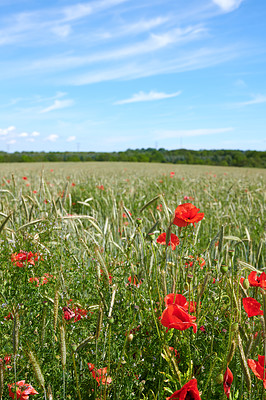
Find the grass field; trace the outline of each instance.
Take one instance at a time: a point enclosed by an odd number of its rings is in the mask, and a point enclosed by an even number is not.
[[[32,399],[154,399],[210,399],[264,399],[266,384],[266,299],[265,250],[265,170],[160,164],[114,163],[38,163],[32,164],[1,164],[0,219],[1,266],[0,271],[0,324],[0,399],[17,398],[23,400]],[[188,203],[195,205],[205,216],[194,223],[185,222],[177,207]],[[179,245],[165,246],[167,240],[176,241],[169,233],[179,236]],[[164,244],[157,242],[158,237],[165,231]],[[32,386],[12,385],[20,380]]]

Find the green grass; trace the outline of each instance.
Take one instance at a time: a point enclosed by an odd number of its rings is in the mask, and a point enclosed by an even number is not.
[[[232,342],[236,343],[235,351],[229,366],[234,376],[230,399],[261,399],[264,391],[262,383],[245,364],[247,358],[257,360],[257,354],[264,355],[263,332],[265,321],[262,315],[248,318],[241,301],[242,297],[254,297],[262,304],[265,295],[261,289],[252,287],[245,293],[239,284],[240,276],[247,277],[252,269],[265,270],[265,170],[254,169],[156,164],[106,163],[56,163],[42,164],[2,164],[2,186],[0,190],[0,242],[1,246],[0,289],[1,302],[0,313],[1,332],[0,341],[0,359],[10,353],[12,368],[4,369],[3,400],[8,398],[8,384],[23,380],[31,384],[39,393],[34,399],[48,398],[50,391],[54,399],[165,399],[195,376],[202,399],[226,399],[222,384],[217,382],[217,377],[224,374]],[[163,299],[169,293],[183,294],[187,300],[201,302],[196,312],[198,331],[170,329],[167,334],[159,319],[165,307]],[[155,242],[156,238],[168,228],[177,206],[190,201],[206,215],[201,222],[181,229],[172,225],[172,232],[178,235],[181,244],[173,251]],[[12,263],[11,255],[22,250],[39,254],[39,260],[21,268]],[[88,367],[88,363],[94,364],[96,369],[107,367],[112,383],[98,385]],[[75,322],[63,319],[63,308],[72,305],[87,311],[87,316]],[[206,263],[202,270],[196,261],[190,269],[185,267],[191,258],[203,257]],[[36,281],[29,282],[29,278],[43,279],[45,273],[52,275],[46,284],[36,287]],[[45,381],[44,386],[33,363],[29,351],[33,352]],[[177,359],[169,353],[169,346],[177,349]],[[140,283],[139,287],[129,284],[130,277]],[[222,274],[220,265],[228,265],[228,272]],[[4,319],[10,312],[14,319]],[[184,195],[194,199],[185,201]],[[161,211],[156,208],[161,204]]]

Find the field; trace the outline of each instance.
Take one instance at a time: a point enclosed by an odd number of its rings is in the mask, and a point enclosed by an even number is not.
[[[0,280],[0,399],[71,399],[75,400],[104,399],[198,400],[241,399],[252,400],[265,399],[266,375],[266,294],[265,255],[265,170],[255,169],[136,163],[38,163],[32,164],[1,164],[0,215],[0,243],[1,247]],[[183,212],[192,206],[177,207],[187,203],[195,205],[189,217]],[[171,238],[171,246],[165,245]]]

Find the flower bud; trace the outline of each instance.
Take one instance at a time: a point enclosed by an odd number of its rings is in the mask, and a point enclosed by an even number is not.
[[[248,290],[250,286],[249,281],[247,278],[243,281],[243,288],[247,290],[247,288]]]
[[[232,324],[231,329],[232,332],[236,332],[238,329],[238,323],[236,322]]]
[[[127,341],[129,342],[133,342],[132,341],[134,337],[132,333],[130,333],[127,337]]]
[[[226,274],[228,271],[228,266],[224,265],[223,266],[222,264],[221,269],[222,274]]]
[[[223,383],[224,377],[225,376],[221,373],[217,375],[216,379],[216,383],[219,384]]]
[[[142,223],[142,219],[141,218],[137,218],[136,221],[137,225],[139,225],[139,227]]]

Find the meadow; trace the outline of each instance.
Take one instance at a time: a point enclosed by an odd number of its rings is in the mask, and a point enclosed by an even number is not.
[[[244,168],[130,163],[102,163],[87,163],[1,164],[0,213],[0,399],[64,399],[83,400],[96,399],[187,400],[266,399],[266,285],[265,264],[265,170]]]

